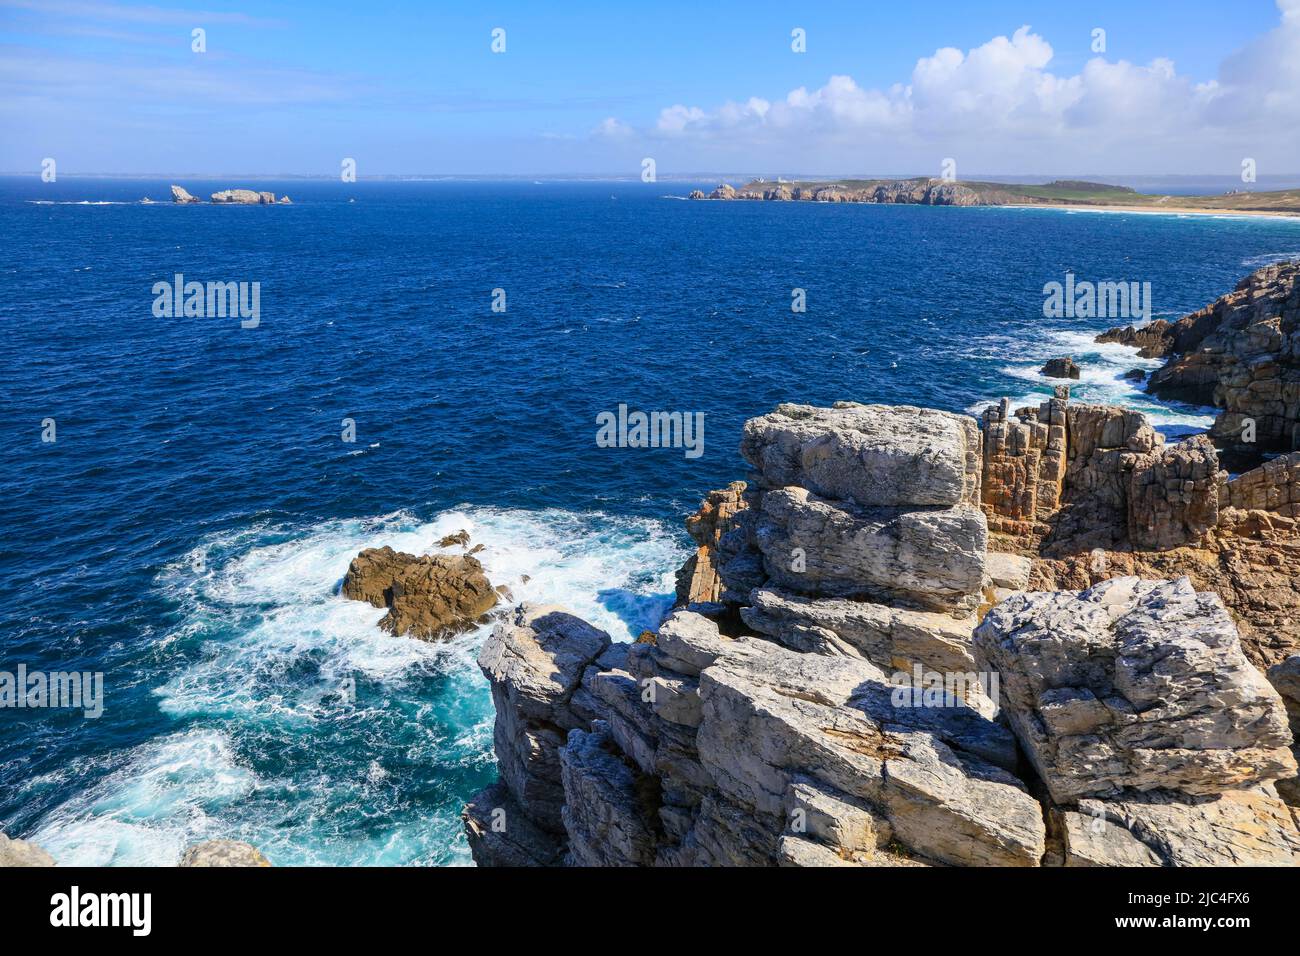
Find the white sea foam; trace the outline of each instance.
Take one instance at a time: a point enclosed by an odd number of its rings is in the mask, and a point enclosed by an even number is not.
[[[1210,427],[1216,414],[1215,409],[1160,401],[1143,391],[1141,382],[1123,378],[1126,372],[1140,367],[1148,373],[1163,366],[1163,360],[1140,358],[1136,348],[1120,344],[1095,342],[1095,333],[1072,330],[1049,331],[1034,340],[1014,342],[1014,355],[1024,361],[1000,367],[1002,375],[1037,386],[1012,397],[1012,407],[1036,406],[1051,396],[1054,385],[1069,384],[1073,399],[1085,402],[1117,405],[1143,412],[1157,429],[1171,435]],[[1045,360],[1072,354],[1080,368],[1081,376],[1078,380],[1050,379],[1040,373]],[[998,403],[991,398],[972,405],[966,410],[977,417],[985,409]],[[994,348],[1009,351],[1009,343],[999,343]]]
[[[186,845],[215,835],[213,815],[223,807],[249,795],[257,785],[255,775],[235,762],[226,735],[208,730],[192,730],[149,742],[134,749],[125,763],[48,816],[32,838],[62,865],[175,865]]]
[[[248,840],[278,863],[467,863],[458,814],[465,793],[452,793],[436,804],[414,805],[369,750],[404,753],[437,780],[491,766],[492,709],[475,658],[489,624],[444,643],[391,636],[376,626],[384,611],[340,596],[337,587],[358,550],[383,544],[412,553],[437,553],[440,538],[467,529],[491,581],[510,587],[514,600],[559,603],[623,641],[656,623],[670,605],[674,574],[688,550],[661,522],[607,515],[465,507],[423,522],[404,512],[366,520],[333,520],[301,531],[263,526],[210,537],[159,576],[158,585],[177,608],[181,620],[158,644],[159,653],[179,659],[174,674],[155,690],[161,711],[186,728],[105,758],[115,768],[82,793],[45,815],[34,838],[66,865],[174,865],[187,844],[216,837]],[[240,755],[295,745],[311,779],[263,780]],[[379,685],[341,716],[337,689],[347,678]],[[332,744],[366,756],[364,770],[334,771],[328,750]],[[358,823],[377,814],[386,821],[381,828]],[[437,700],[420,696],[436,686]]]
[[[1240,262],[1245,268],[1256,269],[1268,265],[1281,262],[1293,262],[1300,261],[1300,250],[1299,251],[1285,252],[1269,253],[1245,258]]]

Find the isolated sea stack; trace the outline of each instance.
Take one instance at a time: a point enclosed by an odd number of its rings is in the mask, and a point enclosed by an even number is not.
[[[1074,361],[1071,355],[1066,357],[1050,359],[1041,369],[1040,374],[1050,378],[1069,379],[1078,380],[1081,376],[1081,369]]]
[[[216,192],[211,195],[211,201],[215,204],[276,204],[276,198],[274,192],[256,191],[249,189],[237,188]]]
[[[174,184],[170,187],[173,203],[184,204],[201,203],[200,199],[194,196],[181,186]]]
[[[459,633],[477,624],[496,604],[500,596],[488,580],[479,561],[468,555],[434,555],[416,556],[385,547],[365,549],[353,560],[343,581],[342,592],[346,598],[366,601],[376,607],[387,608],[388,612],[380,622],[380,627],[394,634],[433,639]]]

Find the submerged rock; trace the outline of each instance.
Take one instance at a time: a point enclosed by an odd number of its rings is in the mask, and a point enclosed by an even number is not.
[[[342,592],[345,597],[366,601],[376,607],[387,608],[389,613],[380,621],[380,626],[391,633],[429,639],[447,636],[472,627],[497,603],[499,594],[492,586],[477,559],[467,556],[417,556],[398,552],[390,547],[364,550],[353,560],[343,581]]]

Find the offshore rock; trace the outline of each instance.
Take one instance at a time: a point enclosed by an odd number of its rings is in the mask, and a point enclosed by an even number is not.
[[[1072,357],[1055,358],[1048,361],[1040,371],[1046,377],[1078,380],[1081,376],[1081,370]]]
[[[215,204],[274,204],[276,201],[274,193],[238,188],[219,191],[211,194],[211,201]]]
[[[199,203],[202,201],[180,186],[172,184],[170,188],[173,202],[183,204]]]
[[[424,639],[443,637],[473,627],[497,602],[499,596],[483,572],[482,566],[474,557],[437,555],[415,556],[386,547],[365,549],[353,560],[343,581],[342,592],[346,598],[366,601],[376,607],[386,607],[389,611],[380,622],[380,627],[396,635],[408,634]]]

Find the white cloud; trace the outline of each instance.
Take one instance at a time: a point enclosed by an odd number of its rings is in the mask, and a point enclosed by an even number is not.
[[[848,75],[835,75],[815,90],[800,87],[771,102],[757,96],[711,108],[680,104],[663,109],[649,135],[685,144],[713,143],[733,147],[791,144],[785,155],[808,156],[807,143],[821,141],[877,146],[888,141],[896,154],[910,144],[918,152],[927,143],[963,148],[970,154],[993,156],[993,141],[1024,151],[1039,146],[1067,158],[1104,157],[1122,149],[1130,156],[1145,149],[1152,157],[1172,149],[1190,150],[1211,137],[1228,153],[1248,147],[1252,136],[1271,131],[1276,147],[1294,152],[1300,133],[1300,0],[1278,0],[1280,24],[1222,62],[1217,80],[1197,84],[1170,60],[1158,57],[1145,65],[1095,56],[1073,75],[1052,72],[1053,50],[1047,39],[1025,26],[965,52],[948,46],[918,60],[908,78],[887,88],[864,88]],[[797,154],[792,147],[797,141],[805,144]]]
[[[593,135],[609,139],[620,140],[629,138],[634,135],[634,130],[628,125],[614,117],[607,117],[599,123],[593,131]]]

